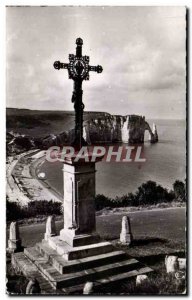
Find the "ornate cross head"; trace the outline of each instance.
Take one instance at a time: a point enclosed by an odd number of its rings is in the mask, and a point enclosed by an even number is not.
[[[89,56],[82,56],[82,49],[83,41],[81,38],[77,38],[76,43],[77,47],[76,48],[76,55],[72,54],[69,54],[69,62],[68,64],[57,61],[54,62],[54,68],[58,70],[61,69],[68,69],[68,74],[70,79],[77,80],[89,80],[89,71],[94,71],[98,73],[102,73],[103,69],[100,65],[96,66],[90,66],[89,63]]]

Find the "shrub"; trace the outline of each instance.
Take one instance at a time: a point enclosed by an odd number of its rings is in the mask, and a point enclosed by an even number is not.
[[[181,182],[177,182],[175,186],[176,191],[168,190],[160,185],[157,185],[157,183],[153,181],[148,181],[137,188],[137,190],[134,195],[132,192],[122,196],[118,196],[112,199],[100,194],[98,194],[95,198],[95,202],[96,210],[100,210],[106,207],[114,208],[121,207],[125,207],[145,205],[155,205],[159,203],[168,203],[174,200],[175,199],[177,200],[184,199],[184,189],[185,185]],[[175,195],[177,195],[177,199],[176,197]]]
[[[95,200],[95,206],[96,210],[100,210],[104,208],[109,206],[110,208],[112,204],[112,203],[111,199],[101,194],[97,194],[99,195],[96,195]]]
[[[176,199],[179,201],[183,202],[186,201],[186,192],[185,185],[182,181],[176,180],[173,185],[174,194]]]
[[[14,221],[26,218],[36,217],[39,215],[53,215],[53,214],[57,215],[61,215],[62,213],[62,203],[58,202],[49,201],[43,200],[45,201],[30,201],[28,205],[23,207],[21,206],[16,202],[9,202],[7,199],[6,206],[6,217],[7,221]]]
[[[29,202],[28,207],[29,212],[30,210],[31,216],[44,215],[53,215],[51,214],[60,215],[61,213],[61,203],[59,202],[48,201],[44,200],[45,201],[33,201]]]
[[[27,217],[26,210],[26,208],[21,208],[21,206],[16,202],[9,202],[7,199],[6,204],[6,217],[7,221],[15,221],[19,219],[22,219]]]
[[[112,199],[101,194],[96,195],[95,200],[95,207],[97,211],[107,207],[113,208],[122,207],[126,207],[144,205],[152,205],[160,203],[169,203],[175,199],[182,202],[186,200],[185,195],[185,184],[182,182],[177,180],[173,185],[174,191],[170,190],[170,191],[160,185],[158,185],[153,181],[148,181],[139,186],[135,194],[131,193],[122,196],[118,196]],[[7,221],[12,221],[21,219],[26,218],[35,217],[39,215],[62,215],[62,202],[45,201],[33,201],[29,202],[28,206],[22,207],[16,202],[9,202],[7,199]]]

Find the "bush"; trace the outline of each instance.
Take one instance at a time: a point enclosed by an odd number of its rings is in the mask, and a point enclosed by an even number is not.
[[[167,189],[166,189],[161,186],[156,184],[156,182],[152,181],[146,181],[148,182],[144,183],[139,187],[137,192],[136,193],[137,203],[138,201],[139,205],[144,205],[149,204],[151,205],[163,202],[169,202],[173,200],[173,195],[168,192]]]
[[[61,210],[61,203],[59,202],[48,201],[44,200],[45,201],[33,201],[29,202],[28,206],[28,210],[31,214],[33,216],[42,215],[50,215],[54,214],[57,215],[61,215],[62,211]]]
[[[186,190],[185,185],[182,181],[176,180],[173,185],[173,188],[174,192],[173,190],[176,199],[181,202],[185,202],[186,200]]]
[[[120,197],[118,196],[113,199],[112,199],[101,194],[96,195],[95,200],[95,204],[96,210],[100,210],[106,207],[114,208],[121,207],[127,207],[134,206],[136,207],[142,205],[155,205],[161,203],[169,203],[175,199],[181,201],[181,199],[184,199],[184,190],[183,185],[185,188],[185,185],[181,182],[177,181],[175,186],[174,184],[175,190],[175,191],[170,190],[169,192],[165,187],[164,189],[161,185],[157,185],[157,183],[153,181],[147,181],[147,182],[138,187],[138,188],[134,195],[133,193],[129,193]]]
[[[7,221],[17,221],[15,220],[26,218],[27,216],[26,208],[21,208],[21,206],[16,202],[9,202],[7,199],[6,204],[6,217]]]
[[[101,194],[96,195],[95,200],[95,207],[97,211],[107,207],[113,208],[134,206],[136,207],[142,205],[155,205],[161,203],[169,203],[175,199],[179,201],[186,201],[185,192],[185,184],[182,182],[177,180],[173,185],[174,191],[170,190],[170,191],[160,185],[158,185],[153,181],[148,181],[139,186],[135,194],[131,193],[118,197],[118,196],[112,199]],[[52,215],[62,215],[62,203],[58,202],[48,201],[32,201],[25,207],[21,207],[18,203],[14,202],[9,202],[7,199],[7,221],[12,221],[21,219],[25,218],[36,217],[39,215],[45,215],[43,216]]]
[[[111,199],[101,194],[97,194],[99,195],[96,195],[95,200],[95,206],[96,210],[100,210],[104,208],[109,206],[110,208],[112,204]]]
[[[61,215],[62,213],[62,203],[58,202],[49,201],[43,200],[45,201],[35,201],[29,202],[29,204],[28,205],[23,207],[21,206],[16,202],[9,202],[7,199],[6,206],[6,217],[7,221],[14,221],[26,218],[36,217],[39,215],[53,215],[53,214],[57,215]]]

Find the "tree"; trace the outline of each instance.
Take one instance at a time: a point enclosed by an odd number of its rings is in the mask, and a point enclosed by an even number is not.
[[[148,182],[144,183],[139,187],[137,192],[136,193],[136,198],[138,202],[139,205],[143,205],[147,204],[151,205],[152,204],[156,204],[162,202],[167,202],[171,201],[171,198],[168,191],[160,185],[157,185],[157,183],[153,181],[146,181]]]
[[[173,188],[176,200],[183,202],[186,201],[186,192],[185,185],[182,181],[176,180],[173,185]]]
[[[147,181],[147,182],[142,184],[142,185],[138,187],[138,191],[136,192],[136,196],[139,205],[148,204],[154,204],[156,201],[156,182],[152,181]]]

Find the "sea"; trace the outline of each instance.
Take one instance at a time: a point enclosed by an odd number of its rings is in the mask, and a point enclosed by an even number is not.
[[[121,196],[131,192],[135,192],[140,185],[146,181],[151,180],[156,182],[169,190],[171,189],[175,180],[180,180],[184,181],[186,178],[186,120],[159,120],[148,120],[148,123],[152,126],[153,122],[156,124],[159,138],[159,142],[155,144],[151,144],[148,140],[148,132],[146,132],[145,137],[144,150],[146,161],[141,163],[135,162],[126,163],[124,162],[100,162],[96,164],[96,193],[111,197]],[[61,195],[63,195],[63,184],[62,163],[58,162],[54,163],[44,161],[40,168],[39,172],[44,172],[46,175],[46,181],[48,185]]]

